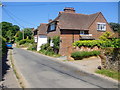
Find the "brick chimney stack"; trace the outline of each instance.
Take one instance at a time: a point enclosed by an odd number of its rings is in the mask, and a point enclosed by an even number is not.
[[[70,7],[65,7],[64,12],[71,13],[75,13],[75,12],[74,8]]]
[[[48,22],[51,22],[53,20],[51,19],[50,18]]]

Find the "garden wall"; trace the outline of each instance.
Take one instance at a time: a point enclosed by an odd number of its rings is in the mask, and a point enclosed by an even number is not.
[[[119,71],[120,73],[120,48],[106,48],[105,51],[106,60],[104,66],[102,66],[106,69],[114,70],[115,71]]]

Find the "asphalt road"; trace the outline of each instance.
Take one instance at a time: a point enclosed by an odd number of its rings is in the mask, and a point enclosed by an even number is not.
[[[16,63],[16,65],[19,69],[22,75],[23,75],[29,86],[29,88],[116,88],[118,87],[116,83],[110,82],[110,81],[98,78],[91,75],[88,75],[82,72],[79,72],[79,78],[75,76],[75,72],[74,74],[68,72],[72,71],[72,67],[71,69],[67,66],[62,65],[62,64],[57,62],[53,59],[36,53],[21,49],[17,48],[14,48],[13,51],[13,56]],[[78,73],[77,70],[76,72]]]

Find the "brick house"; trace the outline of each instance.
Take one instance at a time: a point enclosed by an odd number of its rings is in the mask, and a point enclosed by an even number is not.
[[[68,49],[68,47],[72,45],[73,42],[80,40],[86,40],[95,39],[99,39],[99,38],[103,33],[107,31],[113,33],[114,33],[112,29],[110,27],[108,23],[102,13],[100,12],[93,14],[88,15],[76,13],[74,9],[75,8],[65,8],[64,11],[60,11],[57,17],[53,20],[48,23],[48,27],[47,36],[48,37],[60,36],[60,45],[59,54],[65,56],[63,55],[67,55]]]

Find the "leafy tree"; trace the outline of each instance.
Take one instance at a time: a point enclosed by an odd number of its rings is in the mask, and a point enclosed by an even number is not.
[[[113,30],[119,32],[120,34],[120,24],[118,23],[111,23],[113,22],[109,23],[109,24]]]
[[[32,28],[24,28],[23,32],[24,30],[24,38],[25,38],[29,37],[27,38],[32,39],[33,33],[32,32]]]
[[[109,32],[105,32],[102,36],[101,35],[99,39],[102,40],[108,40],[108,39],[111,35],[111,33]]]
[[[5,22],[0,23],[2,24],[2,36],[5,38],[9,38],[10,39],[11,38],[12,39],[17,32],[21,30],[20,29],[19,26],[15,25],[11,24],[13,23]],[[9,34],[10,34],[10,35],[9,36]]]
[[[15,36],[16,41],[19,41],[23,39],[23,33],[20,31],[18,31]]]

